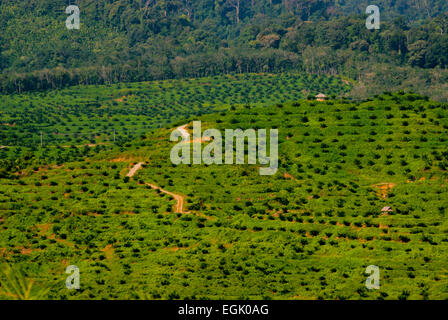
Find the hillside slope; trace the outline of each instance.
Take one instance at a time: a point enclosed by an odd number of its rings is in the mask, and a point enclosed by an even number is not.
[[[338,101],[319,102],[302,100],[268,107],[241,107],[234,110],[192,118],[186,121],[201,120],[204,128],[232,128],[279,129],[280,170],[274,176],[259,176],[258,165],[172,165],[169,152],[175,143],[169,141],[171,129],[160,129],[136,140],[125,150],[115,150],[93,156],[76,163],[66,163],[58,167],[30,168],[18,173],[16,179],[1,179],[0,253],[3,259],[21,266],[43,286],[56,283],[49,297],[76,299],[84,298],[225,299],[247,298],[254,299],[448,299],[446,256],[448,243],[447,232],[448,151],[446,145],[448,126],[447,105],[427,100],[417,95],[400,93],[383,95],[374,100],[357,103]],[[82,290],[67,292],[63,286],[65,265],[78,264],[82,275]],[[378,265],[381,271],[381,290],[365,290],[365,270],[368,265]],[[173,213],[174,199],[147,187],[148,183],[185,197],[188,213]],[[125,176],[138,161],[146,164],[131,178]],[[392,212],[381,212],[384,206],[392,207]]]

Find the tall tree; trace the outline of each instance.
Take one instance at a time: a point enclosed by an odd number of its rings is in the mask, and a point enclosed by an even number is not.
[[[228,0],[227,3],[227,4],[235,9],[236,17],[236,21],[238,25],[240,22],[240,0]]]

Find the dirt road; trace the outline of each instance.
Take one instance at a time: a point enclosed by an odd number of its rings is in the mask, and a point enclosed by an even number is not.
[[[212,140],[210,137],[200,137],[193,140],[190,140],[190,134],[187,130],[186,127],[187,129],[188,124],[186,124],[175,129],[180,132],[182,137],[182,141],[185,143],[199,143],[208,142]]]
[[[175,207],[175,213],[188,213],[183,210],[184,204],[184,197],[180,195],[173,193],[163,189],[160,187],[149,183],[145,183],[145,185],[149,186],[153,189],[158,190],[163,193],[167,194],[173,197],[177,202],[176,206]],[[139,162],[128,172],[127,177],[133,177],[137,172],[137,171],[141,169],[144,162]]]
[[[175,207],[175,213],[186,213],[188,212],[184,212],[183,208],[184,204],[184,197],[180,195],[167,191],[155,185],[147,183],[144,183],[149,186],[153,189],[160,190],[160,191],[173,197],[177,201],[177,205]]]
[[[189,133],[186,129],[186,128],[188,125],[189,124],[184,124],[186,125],[181,126],[176,129],[177,130],[180,132],[181,132],[182,137],[185,142],[189,137],[190,135]]]
[[[145,162],[142,162],[138,163],[131,169],[127,175],[127,177],[133,177],[136,173],[137,171],[141,169],[141,168],[144,163]]]

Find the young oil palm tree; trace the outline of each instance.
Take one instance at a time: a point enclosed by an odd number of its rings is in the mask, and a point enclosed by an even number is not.
[[[41,300],[45,298],[50,288],[43,288],[36,285],[34,280],[26,278],[21,271],[17,268],[12,268],[9,264],[0,265],[0,297],[3,296],[8,299],[21,300]]]

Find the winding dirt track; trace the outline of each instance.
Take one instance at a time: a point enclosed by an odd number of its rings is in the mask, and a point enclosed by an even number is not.
[[[185,124],[185,125],[179,127],[175,129],[181,133],[182,139],[184,143],[201,143],[208,142],[212,140],[210,137],[203,137],[197,138],[193,140],[190,140],[190,134],[187,129],[188,125],[189,124]]]
[[[189,132],[186,129],[186,128],[188,125],[189,124],[184,124],[186,125],[181,126],[176,129],[177,130],[181,133],[183,140],[186,141],[190,136]]]
[[[158,190],[163,193],[167,194],[173,197],[177,202],[176,206],[175,207],[175,213],[188,213],[183,210],[184,204],[184,197],[180,195],[173,193],[163,189],[160,187],[149,183],[145,183],[145,185],[149,186],[153,189]],[[127,175],[127,177],[133,177],[137,172],[137,171],[141,169],[144,162],[139,162],[141,163],[138,163],[132,168],[131,169]]]
[[[155,185],[147,183],[145,183],[146,185],[151,187],[153,189],[160,190],[160,191],[173,197],[174,197],[177,202],[177,204],[175,207],[175,213],[186,213],[188,212],[184,212],[183,208],[184,204],[184,197],[180,195],[167,191]]]
[[[141,162],[137,164],[128,172],[127,177],[133,177],[136,173],[137,171],[141,169],[141,168],[144,163],[145,162]]]

